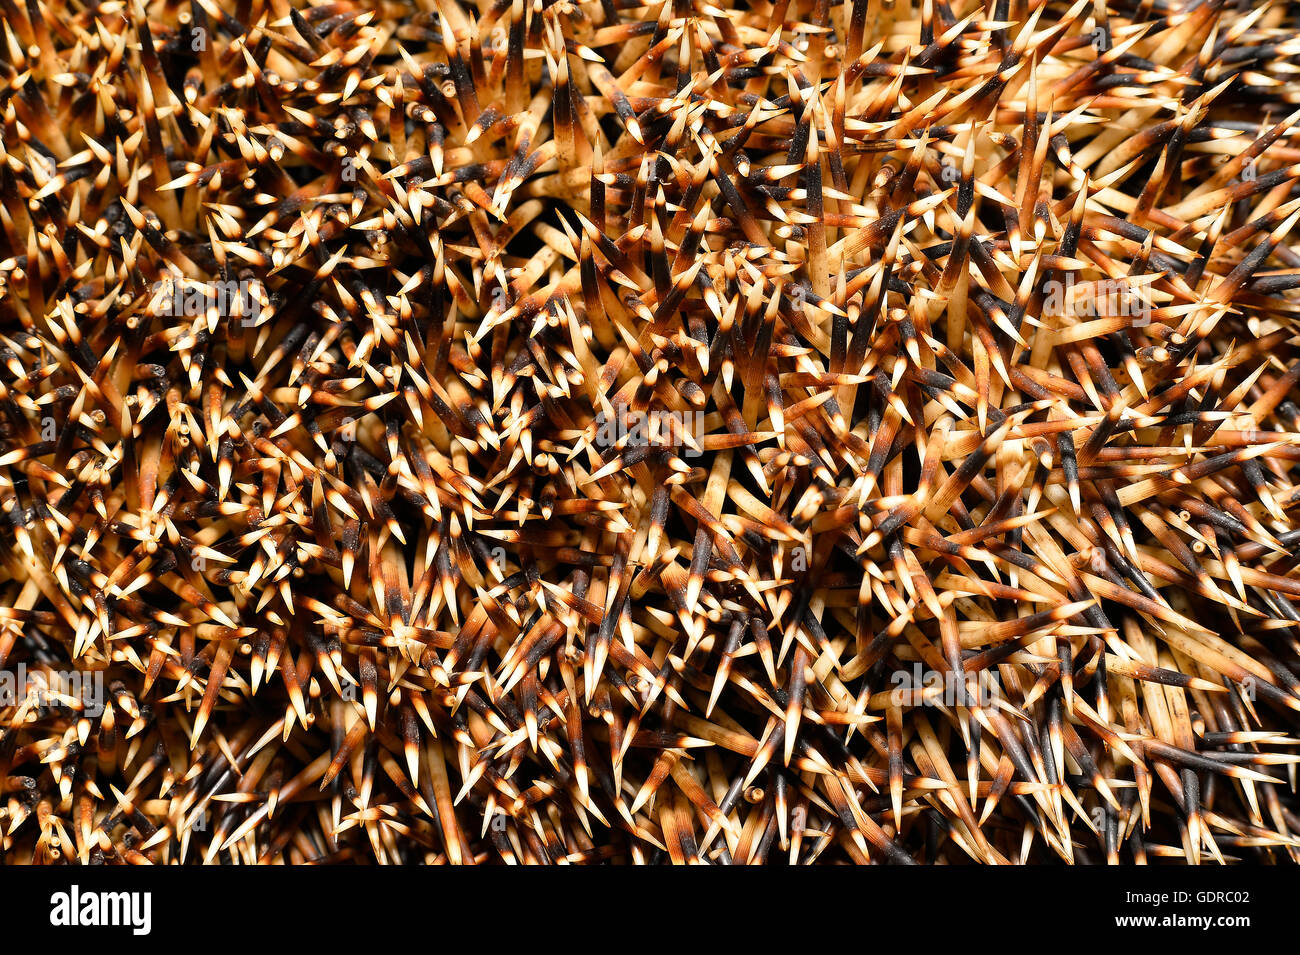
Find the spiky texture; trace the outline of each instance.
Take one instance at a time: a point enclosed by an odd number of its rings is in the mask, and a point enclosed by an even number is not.
[[[1300,821],[1288,781],[1300,715],[1298,304],[1296,24],[1292,8],[1223,3],[629,2],[212,3],[3,1],[0,282],[0,677],[1,853],[12,862],[905,862],[1294,861]],[[58,698],[12,689],[18,667],[103,680]]]

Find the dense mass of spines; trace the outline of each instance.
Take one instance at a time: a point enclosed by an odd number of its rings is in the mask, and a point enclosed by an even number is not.
[[[1300,726],[1298,254],[1286,244],[1300,212],[1295,11],[1223,2],[1014,2],[505,0],[362,3],[0,0],[0,347],[0,669],[101,678],[105,695],[0,699],[0,857],[9,862],[1180,862],[1300,860],[1292,749]]]

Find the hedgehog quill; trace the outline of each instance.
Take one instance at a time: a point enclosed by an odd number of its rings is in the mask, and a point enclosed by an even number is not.
[[[0,511],[0,859],[17,864],[1285,864],[1300,861],[1300,297],[1300,129],[1295,8],[1207,2],[1044,2],[420,0],[416,3],[0,0]]]

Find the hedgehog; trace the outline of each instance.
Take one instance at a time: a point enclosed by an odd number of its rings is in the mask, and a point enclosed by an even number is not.
[[[422,0],[414,2],[0,0],[0,512],[0,858],[7,864],[1283,864],[1300,861],[1300,810],[1294,794],[1300,709],[1300,258],[1288,244],[1300,215],[1300,44],[1294,7],[1168,0]]]

